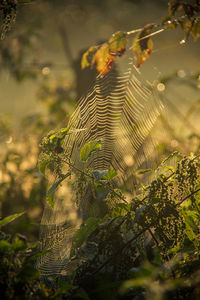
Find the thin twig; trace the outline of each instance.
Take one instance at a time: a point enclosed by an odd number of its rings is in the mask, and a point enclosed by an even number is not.
[[[187,196],[174,206],[176,206],[176,207],[180,205],[186,200],[195,194],[199,191],[200,191],[200,188],[198,188],[198,189],[194,191]]]
[[[149,228],[145,227],[147,228],[143,228],[141,231],[128,241],[121,247],[111,256],[103,263],[90,275],[92,276],[99,272],[102,268],[108,264],[113,258],[114,257],[120,254],[121,252],[122,251],[135,240],[147,230]]]
[[[164,31],[165,30],[167,29],[163,28],[150,34],[146,35],[143,37],[139,39],[139,41],[142,40],[146,39],[150,37],[160,33]]]

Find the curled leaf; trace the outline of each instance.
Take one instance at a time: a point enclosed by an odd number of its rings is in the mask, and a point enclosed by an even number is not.
[[[109,53],[114,56],[122,56],[126,49],[126,45],[128,41],[127,37],[127,33],[125,32],[119,31],[115,33],[111,36],[111,37],[108,42],[109,48]]]
[[[142,31],[137,34],[134,39],[133,42],[132,48],[135,55],[135,59],[137,63],[137,67],[139,68],[142,63],[148,59],[150,55],[153,48],[153,42],[151,38],[147,37],[150,33],[150,31],[153,26],[152,24],[149,24],[145,26]]]
[[[104,43],[97,51],[94,56],[93,59],[92,64],[96,63],[96,67],[98,71],[101,75],[104,75],[109,72],[112,67],[113,63],[114,63],[115,57],[114,56],[110,54],[109,45],[106,43]]]
[[[61,179],[56,182],[48,189],[46,197],[46,200],[50,207],[53,208],[54,206],[54,195],[58,187],[63,180],[71,175],[71,172],[68,172],[68,173],[64,175]]]
[[[39,165],[39,171],[45,178],[45,171],[48,164],[50,163],[51,159],[49,158],[45,159],[47,160],[42,161]]]

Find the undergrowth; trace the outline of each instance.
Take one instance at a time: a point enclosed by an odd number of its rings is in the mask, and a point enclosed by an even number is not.
[[[157,174],[148,186],[142,186],[138,195],[127,201],[121,190],[115,188],[113,181],[117,173],[111,168],[106,172],[98,174],[88,168],[83,171],[70,167],[70,173],[76,173],[77,192],[80,198],[85,192],[84,186],[90,186],[92,193],[93,200],[97,199],[100,193],[104,195],[103,200],[94,207],[94,201],[90,201],[87,217],[78,230],[74,234],[69,261],[67,263],[67,271],[54,278],[54,284],[50,287],[41,282],[39,273],[34,266],[35,259],[44,254],[39,251],[36,244],[32,245],[28,243],[25,237],[20,235],[11,236],[1,232],[0,250],[1,258],[1,269],[0,284],[4,299],[157,299],[198,299],[200,294],[200,265],[199,256],[200,246],[199,242],[200,234],[200,205],[199,156],[192,155],[187,157],[183,156],[176,152],[163,162],[162,167],[157,169],[155,173]],[[172,157],[177,161],[174,166],[166,165]],[[100,150],[92,148],[88,145],[91,151],[87,152],[86,161],[93,151]],[[58,185],[54,186],[51,192],[57,189]],[[0,225],[7,225],[6,221]],[[100,212],[97,218],[96,212]],[[53,205],[53,195],[51,204]]]

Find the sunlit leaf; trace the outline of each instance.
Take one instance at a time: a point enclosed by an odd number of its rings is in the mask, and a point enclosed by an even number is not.
[[[68,173],[61,178],[61,179],[56,182],[48,189],[46,197],[46,200],[50,207],[53,208],[54,206],[54,195],[58,187],[63,180],[71,175],[71,172],[68,172]]]
[[[168,166],[164,166],[173,173],[175,172],[175,169],[171,166],[170,166],[166,165]]]
[[[70,130],[71,126],[70,124],[70,126],[63,128],[60,129],[49,133],[47,137],[51,143],[55,144],[57,141],[57,139],[63,140],[67,134],[68,135],[71,134]]]
[[[117,176],[117,173],[112,166],[111,166],[107,173],[103,175],[101,179],[105,180],[109,180],[108,181],[112,179],[116,176]]]
[[[144,27],[143,30],[136,35],[133,41],[132,49],[135,55],[135,59],[137,64],[138,69],[142,63],[148,59],[152,51],[153,47],[153,42],[151,38],[145,38],[150,34],[151,28],[154,26],[150,24]]]
[[[127,37],[127,33],[125,32],[119,31],[115,33],[111,36],[111,37],[108,42],[109,47],[109,51],[111,55],[116,56],[120,56],[124,53],[126,49],[126,45],[128,41]]]
[[[80,159],[83,161],[87,161],[87,160],[93,152],[101,149],[101,142],[103,141],[99,140],[93,140],[95,141],[91,141],[87,143],[81,148],[80,155]]]
[[[152,169],[140,169],[139,171],[138,169],[138,174],[141,174],[139,175],[143,174],[148,173],[152,171]]]
[[[110,54],[109,47],[110,46],[106,43],[104,43],[97,51],[94,56],[92,63],[92,64],[96,63],[96,67],[98,71],[101,75],[104,75],[109,72],[112,67],[112,66],[114,62],[115,58],[114,56]]]
[[[81,62],[81,68],[84,69],[87,67],[91,66],[92,64],[93,59],[94,55],[98,48],[97,46],[92,46],[83,54]]]
[[[179,151],[175,151],[172,153],[163,160],[162,163],[163,164],[174,157],[178,156],[180,154]]]
[[[185,230],[184,230],[186,234],[189,239],[194,245],[198,250],[199,244],[199,240],[197,235],[196,232],[198,232],[198,229],[195,223],[194,218],[196,218],[196,213],[190,211],[186,211],[188,212],[182,210],[181,212],[183,216],[185,223]]]
[[[3,226],[13,221],[17,218],[23,215],[25,213],[23,212],[21,213],[19,213],[8,216],[1,220],[0,221],[0,226]]]

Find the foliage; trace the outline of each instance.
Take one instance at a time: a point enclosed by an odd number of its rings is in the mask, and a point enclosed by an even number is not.
[[[12,237],[4,232],[0,231],[0,256],[1,260],[0,279],[1,297],[4,299],[49,299],[53,300],[60,299],[77,299],[86,299],[87,294],[80,289],[66,282],[58,282],[57,289],[53,289],[46,286],[40,279],[40,273],[35,267],[35,259],[44,254],[38,251],[37,244],[32,244],[28,243],[26,237],[20,234],[16,234]]]
[[[109,170],[99,171],[88,169],[80,170],[74,167],[68,156],[63,150],[63,144],[66,136],[73,133],[68,126],[51,132],[40,142],[39,174],[36,165],[39,150],[38,145],[44,132],[56,126],[68,111],[65,99],[69,99],[69,106],[73,106],[71,86],[60,85],[50,86],[48,74],[38,94],[40,100],[47,105],[47,121],[41,116],[33,116],[24,121],[21,134],[12,131],[2,120],[0,125],[6,141],[6,148],[1,158],[1,168],[0,197],[3,216],[9,211],[28,211],[21,217],[24,221],[2,227],[6,231],[28,233],[29,240],[36,239],[38,230],[35,225],[39,223],[44,197],[53,208],[55,193],[65,179],[71,178],[72,186],[76,191],[77,206],[89,194],[92,199],[85,211],[80,212],[85,220],[74,234],[69,262],[77,267],[66,277],[56,278],[50,288],[41,281],[39,273],[34,267],[35,259],[44,253],[38,252],[36,244],[28,243],[25,237],[19,234],[12,235],[2,232],[0,242],[1,270],[0,283],[3,299],[10,299],[162,299],[198,299],[200,282],[199,245],[200,230],[199,217],[200,202],[199,197],[200,184],[199,179],[199,156],[191,156],[185,157],[176,152],[164,160],[154,174],[152,169],[144,169],[137,172],[141,179],[147,174],[153,174],[154,179],[148,186],[142,186],[139,195],[127,199],[123,189],[117,189],[115,182],[117,174],[111,165]],[[152,42],[153,30],[158,27],[174,29],[180,25],[185,34],[184,42],[191,36],[196,40],[200,37],[199,18],[199,1],[193,2],[179,0],[170,2],[168,15],[163,21],[162,25],[148,25],[143,28],[129,32],[116,32],[103,45],[91,47],[83,56],[82,68],[96,65],[99,73],[103,76],[111,69],[117,57],[122,55],[128,48],[130,39],[132,39],[132,47],[138,67],[149,57],[153,46]],[[27,38],[22,35],[17,36],[16,39],[5,40],[0,49],[1,64],[7,67],[18,81],[28,78],[37,78],[43,70],[48,73],[48,64],[36,66],[31,72],[22,63],[27,50],[33,46],[31,37],[36,35],[27,29]],[[3,16],[1,31],[3,38],[15,21],[17,10],[17,1],[1,1],[0,12]],[[101,151],[101,141],[91,141],[82,148],[80,156],[85,163],[96,150]],[[49,172],[56,172],[57,180],[48,188],[44,177],[49,178]],[[1,227],[22,214],[14,214],[0,220]],[[174,78],[171,77],[163,79],[164,84]],[[196,109],[195,105],[188,112],[188,116]],[[191,138],[199,141],[199,136],[194,134]],[[64,174],[61,168],[63,163],[67,170]],[[170,159],[176,159],[176,163],[171,166]],[[9,143],[15,137],[14,145]],[[18,1],[19,4],[31,1]],[[194,75],[198,79],[199,73]]]
[[[132,35],[136,34],[133,40],[132,45],[132,49],[134,53],[136,63],[138,68],[143,63],[148,59],[152,51],[153,47],[153,43],[151,36],[161,32],[165,29],[175,29],[179,24],[185,34],[185,39],[179,42],[182,44],[185,43],[191,34],[195,41],[200,37],[200,4],[198,0],[194,3],[191,4],[190,1],[174,0],[170,0],[168,6],[168,16],[162,19],[162,24],[149,24],[140,29],[133,30],[128,32],[121,32],[121,31],[114,33],[108,41],[108,42],[98,46],[92,46],[83,54],[82,61],[82,69],[90,66],[92,67],[96,62],[96,67],[100,75],[104,75],[110,71],[117,56],[123,55],[126,50],[127,45],[130,40]],[[163,28],[153,33],[152,30],[159,27]]]
[[[18,213],[20,214],[16,214],[3,218],[5,219],[0,220],[0,227],[5,225],[11,222],[17,218],[24,214],[25,213]]]
[[[168,158],[164,159],[154,180],[147,186],[143,188],[141,194],[125,202],[125,196],[115,188],[112,182],[117,174],[112,167],[107,172],[97,172],[87,169],[83,172],[77,169],[70,169],[76,173],[77,193],[80,197],[85,193],[80,186],[80,182],[92,185],[94,196],[97,200],[100,186],[104,191],[103,202],[99,202],[100,206],[107,204],[107,210],[98,218],[94,216],[87,219],[74,234],[69,263],[73,263],[76,267],[72,274],[68,273],[67,277],[59,278],[54,282],[54,287],[50,288],[40,281],[38,272],[35,268],[33,262],[38,256],[44,254],[38,252],[37,247],[28,243],[25,237],[18,234],[13,238],[1,232],[0,251],[2,256],[1,269],[2,274],[0,284],[5,294],[3,299],[10,299],[24,297],[24,299],[94,299],[129,299],[137,296],[147,299],[190,299],[195,296],[198,300],[200,279],[199,272],[200,268],[199,259],[200,245],[199,241],[200,221],[200,190],[199,173],[200,161],[199,156],[192,155],[188,157],[181,156],[178,152],[174,152]],[[172,158],[176,158],[176,166],[167,165]],[[57,182],[57,188],[61,182]],[[97,216],[99,210],[95,210]],[[145,175],[145,170],[141,173]]]
[[[143,188],[141,194],[127,201],[123,193],[116,189],[113,184],[116,173],[112,167],[107,171],[99,172],[87,169],[83,171],[71,168],[71,172],[76,172],[76,181],[77,198],[84,199],[89,185],[96,203],[94,214],[94,202],[90,202],[87,207],[87,218],[78,231],[74,234],[68,271],[66,279],[72,284],[81,287],[91,298],[103,299],[110,299],[112,293],[112,299],[122,299],[144,295],[146,299],[164,299],[170,297],[170,299],[188,299],[199,294],[198,286],[200,282],[199,272],[200,268],[199,260],[200,248],[199,238],[200,226],[200,190],[199,171],[200,163],[199,156],[192,155],[188,157],[182,156],[176,151],[164,159],[157,171],[159,173],[149,185]],[[92,147],[97,141],[92,141],[81,148],[81,153],[85,148],[98,151]],[[172,158],[176,158],[176,166],[171,166],[167,164]],[[70,274],[70,264],[76,267],[72,274]],[[101,201],[97,202],[99,195],[102,191]],[[145,175],[145,169],[140,173]]]
[[[1,18],[3,21],[1,25],[1,39],[4,39],[6,34],[11,28],[14,23],[15,23],[17,14],[17,8],[19,4],[24,4],[29,3],[33,0],[2,0],[0,6],[0,14]]]
[[[143,30],[136,35],[133,41],[133,45],[132,47],[135,54],[135,58],[137,65],[138,69],[142,63],[149,57],[151,52],[153,48],[153,43],[151,38],[146,38],[146,37],[150,32],[150,31],[153,26],[153,25],[149,24],[151,25],[146,25]]]

